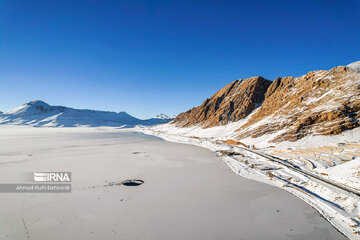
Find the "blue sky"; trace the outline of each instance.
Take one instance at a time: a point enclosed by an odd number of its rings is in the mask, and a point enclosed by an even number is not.
[[[158,113],[175,114],[201,104],[204,100],[225,85],[236,79],[260,75],[271,80],[279,76],[299,76],[315,69],[326,69],[360,60],[360,1],[315,1],[269,1],[195,1],[178,0],[120,1],[36,1],[0,0],[0,111],[6,111],[31,100],[40,99],[53,105],[63,105],[72,107],[116,111],[125,111],[139,118],[146,118]]]

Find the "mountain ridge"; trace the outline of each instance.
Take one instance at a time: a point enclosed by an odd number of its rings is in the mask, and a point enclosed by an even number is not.
[[[85,109],[78,109],[62,106],[52,106],[40,100],[35,100],[29,102],[9,111],[0,114],[0,125],[10,124],[15,125],[48,126],[46,127],[66,127],[87,126],[94,127],[101,126],[124,127],[124,126],[131,127],[138,125],[154,125],[168,122],[172,119],[166,119],[152,118],[144,120],[138,119],[123,111],[118,113],[109,111],[104,111]]]
[[[239,140],[250,136],[254,138],[269,134],[276,134],[272,141],[295,141],[307,135],[334,135],[353,128],[359,127],[360,109],[360,61],[344,66],[339,66],[326,71],[324,70],[312,71],[300,77],[278,77],[273,82],[259,77],[254,77],[241,80],[241,84],[246,84],[241,88],[233,92],[233,85],[238,87],[238,80],[228,84],[198,106],[178,115],[171,123],[177,127],[183,127],[198,126],[204,129],[233,123],[238,125],[233,137]],[[228,116],[227,120],[223,121],[223,115]]]

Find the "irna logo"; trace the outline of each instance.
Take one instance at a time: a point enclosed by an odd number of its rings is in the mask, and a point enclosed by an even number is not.
[[[70,182],[71,180],[71,172],[34,172],[34,181],[39,182]]]

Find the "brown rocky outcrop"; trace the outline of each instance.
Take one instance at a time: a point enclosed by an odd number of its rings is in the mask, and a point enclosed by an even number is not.
[[[346,67],[340,66],[327,71],[314,71],[298,78],[288,77],[276,79],[269,87],[262,105],[239,130],[239,139],[249,136],[257,137],[267,134],[282,131],[282,133],[276,136],[272,141],[294,141],[303,137],[309,134],[316,135],[321,135],[338,134],[345,130],[351,129],[359,126],[360,108],[360,75],[355,71]]]
[[[229,84],[204,101],[203,104],[198,107],[190,109],[186,112],[179,114],[173,121],[177,126],[184,127],[196,124],[200,124],[204,127],[211,127],[237,121],[248,116],[251,112],[263,102],[265,93],[272,82],[261,77],[253,77],[247,79],[237,80]]]

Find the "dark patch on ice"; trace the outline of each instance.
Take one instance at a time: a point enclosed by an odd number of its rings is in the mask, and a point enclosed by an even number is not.
[[[140,154],[142,152],[132,152],[132,154]]]

